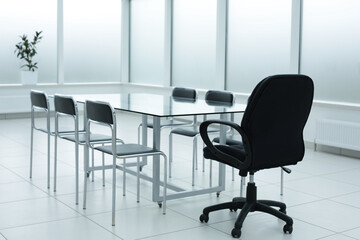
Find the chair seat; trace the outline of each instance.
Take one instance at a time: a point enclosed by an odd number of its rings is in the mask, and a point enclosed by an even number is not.
[[[90,142],[98,142],[111,141],[111,136],[99,134],[90,134]],[[59,136],[62,138],[73,142],[75,142],[75,134],[64,134]],[[84,132],[80,132],[79,135],[79,143],[81,144],[85,144],[86,142],[86,133]],[[119,140],[121,139],[116,139]]]
[[[137,144],[119,144],[117,145],[116,146],[116,151],[117,157],[128,156],[139,154],[145,154],[156,153],[161,152],[152,148]],[[108,146],[101,146],[94,148],[97,150],[104,152],[108,154],[112,154],[112,146],[110,145],[106,145]]]
[[[225,145],[214,145],[214,147],[220,151],[232,156],[236,156],[239,162],[240,161],[241,162],[245,161],[245,150],[243,146],[244,145],[233,145],[229,146]],[[236,163],[228,161],[225,160],[227,159],[219,159],[219,157],[211,152],[208,147],[205,147],[203,150],[204,157],[207,159],[210,159],[218,161],[222,163],[224,163],[238,169]]]
[[[228,145],[242,145],[242,142],[240,136],[236,136],[238,135],[234,136],[226,137],[226,141],[225,144]],[[218,143],[220,143],[220,139],[219,137],[215,137],[213,140],[213,142]]]

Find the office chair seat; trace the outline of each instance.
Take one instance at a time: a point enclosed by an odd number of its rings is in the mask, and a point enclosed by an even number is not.
[[[98,143],[105,142],[109,142],[109,136],[101,134],[90,134],[90,142],[94,142]],[[59,137],[74,142],[76,142],[76,135],[74,134],[69,135],[67,134],[60,134]],[[80,132],[79,135],[79,144],[83,144],[82,145],[86,143],[86,132]],[[116,139],[119,141],[121,141],[121,139]]]
[[[155,150],[152,148],[137,144],[124,144],[120,145],[116,145],[116,153],[118,157],[127,155],[130,156],[134,154],[138,154],[136,155],[142,154],[153,153],[158,152],[160,151]],[[112,154],[112,146],[110,145],[105,145],[107,146],[103,146],[95,147],[95,149],[106,153],[108,154]]]

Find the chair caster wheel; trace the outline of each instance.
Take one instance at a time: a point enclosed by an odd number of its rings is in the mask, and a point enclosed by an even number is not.
[[[288,224],[286,224],[285,226],[284,224],[283,231],[284,233],[291,234],[293,230],[293,226]]]
[[[158,202],[159,209],[160,208],[162,208],[162,202]]]
[[[220,192],[216,192],[216,196],[219,197],[220,196]]]
[[[231,208],[230,211],[233,212],[237,212],[238,209],[236,208]]]
[[[240,238],[241,234],[241,230],[236,228],[233,228],[231,233],[232,237],[236,238]]]
[[[207,223],[209,219],[209,216],[204,214],[201,214],[199,218],[200,221],[203,222]]]
[[[90,171],[89,171],[86,173],[87,177],[88,179],[90,175]]]

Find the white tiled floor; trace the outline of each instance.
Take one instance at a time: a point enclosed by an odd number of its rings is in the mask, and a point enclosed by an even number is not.
[[[157,204],[152,202],[150,183],[141,181],[141,203],[136,203],[136,179],[132,176],[127,177],[127,195],[122,197],[122,173],[118,171],[117,186],[116,227],[111,227],[111,172],[106,173],[106,187],[102,186],[101,173],[96,173],[95,181],[88,180],[88,198],[86,211],[82,207],[82,172],[80,176],[80,205],[75,205],[74,180],[74,146],[70,143],[59,140],[58,188],[54,194],[52,180],[50,190],[46,188],[46,136],[41,133],[35,133],[35,142],[33,180],[29,179],[30,119],[0,120],[0,239],[15,240],[34,239],[38,240],[57,239],[75,240],[84,239],[146,239],[150,240],[187,239],[232,239],[230,233],[238,213],[225,210],[211,213],[209,223],[200,223],[198,218],[205,206],[230,200],[239,194],[239,177],[235,175],[235,183],[231,179],[231,169],[227,169],[226,190],[218,197],[214,194],[210,194],[168,201],[167,215],[163,216]],[[285,195],[280,197],[280,169],[275,169],[262,171],[255,175],[259,198],[283,201],[289,206],[287,211],[294,221],[294,232],[290,235],[286,235],[282,232],[283,222],[269,215],[257,212],[249,214],[244,223],[241,239],[252,240],[298,240],[343,240],[360,239],[360,160],[321,152],[317,152],[307,149],[304,160],[296,166],[290,166],[293,172],[289,175],[285,175]],[[191,162],[192,140],[174,136],[174,166],[172,182],[191,189]],[[137,142],[137,126],[141,119],[137,116],[125,114],[118,116],[120,136],[127,142]],[[205,172],[201,171],[201,160],[196,175],[196,189],[209,185],[209,165],[207,161]],[[167,153],[168,131],[162,131],[162,149]],[[151,174],[152,164],[144,167],[144,172]],[[200,157],[202,144],[198,144]],[[213,184],[218,180],[214,175]],[[53,156],[53,138],[51,154]],[[216,173],[216,163],[213,171]]]

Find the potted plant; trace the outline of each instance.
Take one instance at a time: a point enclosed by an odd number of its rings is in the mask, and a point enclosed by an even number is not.
[[[24,62],[24,64],[19,68],[24,68],[26,69],[21,71],[21,79],[23,84],[35,84],[37,81],[37,77],[38,75],[36,69],[38,68],[37,66],[37,62],[34,62],[33,58],[34,58],[37,53],[37,45],[43,37],[41,35],[42,31],[36,31],[32,41],[28,39],[27,35],[23,34],[25,35],[20,36],[21,40],[20,42],[16,44],[16,46],[15,53],[20,60]]]

